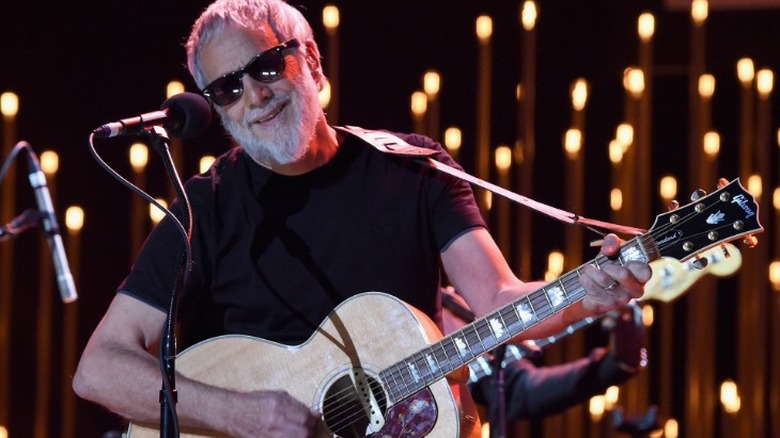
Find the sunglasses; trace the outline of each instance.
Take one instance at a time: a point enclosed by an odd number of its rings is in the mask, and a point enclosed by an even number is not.
[[[228,73],[215,80],[202,89],[202,93],[215,104],[221,106],[229,105],[239,99],[244,91],[242,78],[245,73],[254,80],[265,83],[269,83],[279,79],[285,69],[284,50],[300,47],[297,39],[292,39],[257,55],[242,69]]]

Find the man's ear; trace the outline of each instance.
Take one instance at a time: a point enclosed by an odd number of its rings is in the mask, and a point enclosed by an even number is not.
[[[322,67],[320,60],[320,54],[316,44],[312,39],[305,42],[304,58],[312,74],[313,78],[321,87],[324,82]]]

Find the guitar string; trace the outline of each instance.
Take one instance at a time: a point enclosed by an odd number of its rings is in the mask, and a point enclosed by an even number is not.
[[[343,413],[343,409],[352,407],[356,407],[356,411],[347,412],[347,417],[339,420],[334,426],[335,429],[339,429],[345,424],[353,424],[358,421],[360,417],[366,415],[360,403],[355,403],[355,398],[350,396],[355,392],[355,388],[348,388],[336,393],[337,400],[331,399],[327,407],[333,407],[339,413]],[[697,214],[688,214],[675,223],[668,223],[639,236],[632,240],[640,241],[644,248],[647,248],[647,241],[652,239],[656,236],[664,233],[673,228],[692,220],[692,218],[711,208],[718,203],[713,203]],[[384,391],[381,384],[376,379],[372,379],[369,383],[372,392],[380,394],[379,399],[387,401],[387,397],[384,397]],[[401,362],[398,362],[387,369],[392,369],[387,377],[395,380],[396,377],[404,375],[403,367],[400,366]],[[674,242],[665,244],[657,245],[659,252],[674,245]],[[599,254],[593,261],[597,263],[606,261],[607,257]],[[404,389],[408,392],[409,385],[406,384],[405,380],[401,377]],[[346,402],[353,401],[351,406],[344,404],[344,398],[351,398]],[[721,229],[734,224],[724,224],[716,229]],[[428,368],[434,378],[436,374],[441,374]],[[706,232],[701,232],[693,234],[694,237],[704,234]],[[448,366],[452,367],[451,360],[447,356]],[[424,386],[416,391],[424,389],[431,384]],[[386,410],[390,410],[393,406],[386,406]],[[412,358],[420,353],[409,356]],[[539,291],[545,291],[543,286]],[[444,372],[440,378],[447,375]],[[480,356],[477,356],[470,361]]]

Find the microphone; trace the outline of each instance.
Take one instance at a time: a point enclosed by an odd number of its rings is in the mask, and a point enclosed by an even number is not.
[[[77,297],[76,289],[67,259],[55,214],[50,194],[46,182],[45,175],[41,169],[38,159],[29,144],[26,148],[28,152],[28,160],[29,180],[35,194],[38,209],[42,215],[42,225],[52,254],[54,267],[62,301],[68,303],[75,301]]]
[[[124,135],[140,133],[153,126],[163,126],[170,134],[183,139],[191,138],[200,134],[207,128],[211,121],[211,109],[205,98],[197,94],[189,92],[184,92],[171,97],[164,102],[159,110],[105,124],[92,131],[93,135],[98,138],[109,138]]]

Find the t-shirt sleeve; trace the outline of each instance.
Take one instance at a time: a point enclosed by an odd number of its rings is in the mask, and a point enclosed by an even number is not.
[[[163,311],[167,311],[175,277],[178,275],[179,266],[185,256],[184,247],[184,237],[173,220],[166,216],[151,232],[144,243],[128,275],[118,288],[118,292],[131,296]]]
[[[475,228],[487,228],[475,199],[471,186],[466,181],[451,175],[432,169],[427,169],[429,176],[426,189],[431,203],[431,217],[434,225],[436,241],[440,251],[445,250],[451,242],[464,233]],[[435,150],[439,153],[432,158],[437,161],[462,171],[462,168],[439,143],[426,136],[414,134],[396,134],[410,144]]]
[[[184,232],[171,217],[166,216],[153,229],[143,244],[129,273],[118,288],[117,292],[131,296],[163,311],[168,310],[175,279],[179,276],[186,257]],[[211,183],[207,178],[195,177],[184,186],[193,210],[193,217],[202,216],[195,213],[209,197]],[[193,231],[191,246],[191,255],[192,261],[198,260],[200,256],[197,231]],[[181,220],[182,216],[179,198],[168,208]],[[190,274],[187,285],[190,289],[202,274],[196,269]]]

